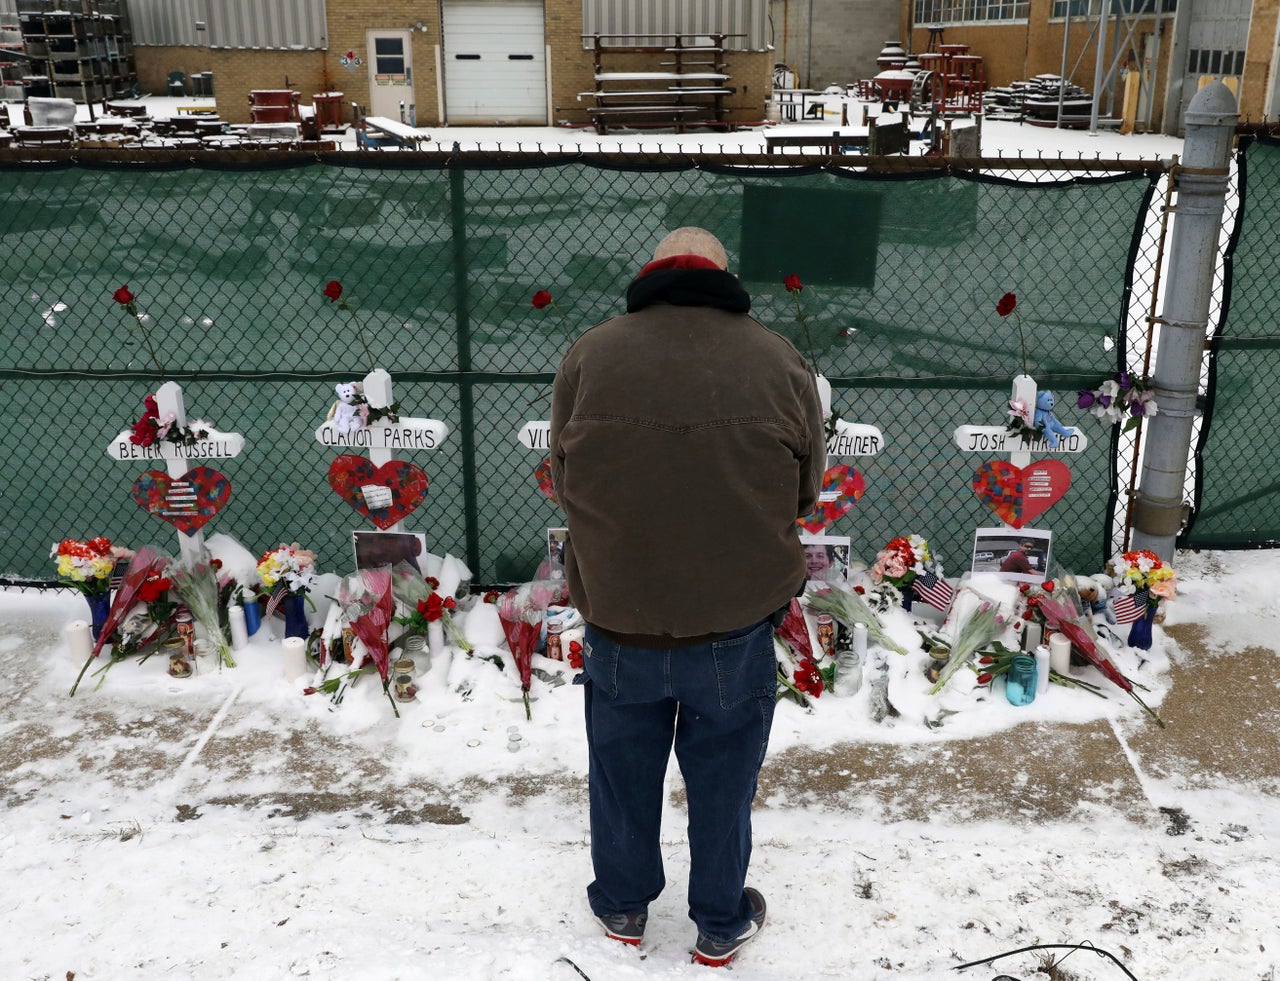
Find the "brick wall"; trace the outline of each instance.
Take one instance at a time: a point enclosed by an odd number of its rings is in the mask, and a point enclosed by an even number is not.
[[[313,92],[342,91],[345,118],[351,122],[350,103],[368,107],[370,100],[366,31],[370,29],[404,29],[421,22],[426,29],[410,31],[417,125],[440,126],[440,90],[437,78],[437,49],[441,42],[440,5],[416,0],[379,0],[375,10],[362,0],[327,0],[328,51],[228,50],[188,47],[143,46],[136,49],[141,90],[154,94],[166,94],[168,73],[177,69],[187,73],[212,71],[220,115],[230,122],[249,122],[248,95],[252,89],[289,87],[301,93],[301,103],[310,103]],[[550,46],[551,112],[554,123],[585,124],[589,118],[585,110],[594,102],[577,96],[594,88],[593,52],[583,49],[581,0],[545,0],[545,43]],[[724,97],[729,120],[756,123],[764,118],[764,105],[771,87],[774,51],[729,53],[727,59],[735,94]],[[610,59],[609,70],[657,70],[657,55],[625,55]],[[355,71],[346,70],[340,59],[349,50],[365,62]]]
[[[1242,87],[1240,93],[1240,116],[1260,120],[1265,113],[1267,96],[1277,84],[1273,76],[1277,19],[1280,14],[1280,0],[1253,0],[1253,4],[1246,56],[1246,63]],[[1271,107],[1271,115],[1273,119],[1280,115],[1280,98]]]

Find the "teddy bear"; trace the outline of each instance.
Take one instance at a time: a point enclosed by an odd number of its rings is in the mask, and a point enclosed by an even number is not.
[[[1055,400],[1052,391],[1045,390],[1038,393],[1036,401],[1036,409],[1033,421],[1033,425],[1038,428],[1043,426],[1044,432],[1044,437],[1049,448],[1054,450],[1058,447],[1060,437],[1070,436],[1075,433],[1075,428],[1063,426],[1054,413]]]
[[[1076,583],[1078,593],[1083,604],[1092,614],[1103,613],[1107,622],[1112,625],[1116,624],[1116,617],[1109,600],[1109,594],[1114,581],[1108,576],[1099,574],[1091,576],[1079,576]]]
[[[367,422],[368,406],[362,394],[360,384],[355,382],[335,384],[335,392],[338,398],[330,414],[334,421],[336,430],[340,434],[345,435],[363,427]]]

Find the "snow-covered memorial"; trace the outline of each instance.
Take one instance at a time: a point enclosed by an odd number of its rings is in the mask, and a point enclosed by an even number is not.
[[[179,534],[174,551],[157,541],[126,550],[103,538],[61,541],[52,550],[59,578],[86,595],[88,614],[65,625],[65,645],[78,667],[72,696],[91,678],[98,698],[161,678],[195,686],[234,670],[259,690],[305,698],[339,712],[386,714],[434,725],[433,712],[471,712],[496,723],[534,719],[540,702],[553,711],[582,665],[583,618],[571,606],[561,564],[570,528],[547,528],[547,554],[526,581],[504,591],[474,590],[472,572],[457,556],[433,554],[427,534],[410,529],[431,485],[423,463],[450,438],[445,422],[404,414],[387,372],[374,366],[363,377],[317,393],[316,453],[334,453],[325,473],[332,490],[372,527],[352,531],[354,568],[322,570],[304,543],[250,547],[228,536],[204,531],[231,498],[231,482],[213,464],[247,453],[244,438],[199,419],[189,423],[182,388],[169,381],[146,399],[142,417],[106,443],[111,458],[140,466],[164,463],[135,476],[127,487],[139,506]],[[1047,514],[1071,489],[1070,457],[1091,448],[1082,428],[1059,419],[1060,405],[1025,372],[1025,359],[1008,398],[992,408],[997,424],[961,425],[951,435],[957,448],[987,458],[971,473],[971,490],[995,519],[973,531],[973,550],[964,574],[948,578],[923,529],[901,529],[881,545],[829,533],[868,490],[855,461],[892,451],[893,431],[840,417],[821,372],[817,377],[828,421],[828,465],[819,504],[795,528],[806,552],[809,581],[775,634],[779,695],[802,716],[832,721],[837,714],[883,727],[969,732],[1026,719],[1085,719],[1119,712],[1144,713],[1158,725],[1167,664],[1156,627],[1177,586],[1174,571],[1150,550],[1123,551],[1098,570],[1069,570],[1056,561]],[[1106,426],[1119,426],[1157,411],[1145,382],[1120,373],[1070,401]],[[548,422],[533,419],[519,428],[512,440],[543,459],[535,466],[536,489],[555,501],[548,458]],[[1015,314],[1016,297],[1007,293],[995,308],[1002,318]],[[341,304],[341,285],[332,282],[324,293]],[[787,288],[799,297],[799,278],[788,277]],[[115,298],[133,312],[127,290]]]

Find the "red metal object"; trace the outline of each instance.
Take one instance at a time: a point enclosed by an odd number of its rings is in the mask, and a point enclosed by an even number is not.
[[[249,94],[251,123],[276,123],[299,122],[300,118],[298,110],[299,93],[292,90],[252,90]]]

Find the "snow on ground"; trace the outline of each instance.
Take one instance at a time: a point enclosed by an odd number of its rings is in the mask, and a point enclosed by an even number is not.
[[[584,900],[590,873],[579,687],[537,684],[532,721],[526,723],[510,673],[475,665],[475,697],[464,702],[436,671],[397,721],[375,682],[356,685],[337,709],[281,679],[278,643],[263,634],[239,655],[240,668],[171,680],[158,659],[113,667],[100,688],[65,696],[76,673],[60,629],[85,609],[79,596],[0,595],[0,802],[1,978],[394,979],[706,978],[687,958],[695,935],[682,902],[688,868],[679,775],[672,770],[664,819],[668,888],[654,905],[645,947],[630,951],[601,938]],[[1179,554],[1180,594],[1149,658],[1117,654],[1166,706],[1198,679],[1235,663],[1261,664],[1240,689],[1194,706],[1160,735],[1131,701],[1056,690],[1024,710],[957,690],[941,727],[901,670],[902,702],[922,709],[878,724],[869,716],[870,682],[852,699],[822,698],[811,714],[786,701],[779,708],[755,820],[752,881],[770,900],[770,925],[731,970],[737,980],[994,978],[1169,981],[1274,979],[1280,944],[1274,901],[1280,822],[1275,758],[1233,750],[1232,709],[1248,696],[1274,701],[1277,553]],[[1068,133],[994,122],[984,127],[984,154],[1065,153],[1169,157],[1182,148],[1172,137]],[[759,133],[597,137],[588,131],[441,129],[441,143],[508,147],[596,145],[630,149],[763,145]],[[1034,952],[957,972],[955,966],[1033,944],[1083,941],[1116,954],[1130,973],[1089,951],[1072,952],[1051,972]],[[1234,769],[1208,761],[1158,766],[1161,740],[1194,742],[1224,737]],[[1242,735],[1275,747],[1273,710],[1241,720]],[[1101,743],[1106,767],[1067,754]],[[152,100],[156,116],[184,100]]]

